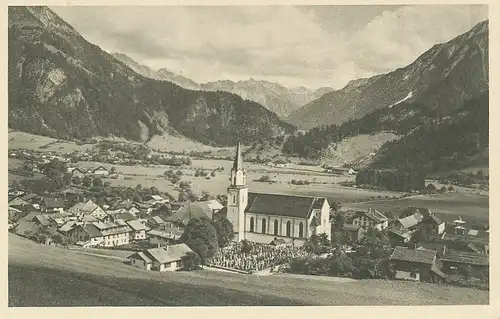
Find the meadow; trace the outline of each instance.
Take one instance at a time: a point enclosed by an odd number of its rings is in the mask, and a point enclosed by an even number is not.
[[[9,233],[8,242],[9,247],[8,282],[8,303],[10,307],[51,306],[249,306],[351,305],[455,305],[489,304],[489,292],[475,289],[431,284],[378,280],[368,280],[337,282],[317,277],[312,280],[307,276],[290,276],[284,275],[260,277],[204,270],[191,272],[158,273],[134,268],[114,259],[85,255],[67,249],[40,245]]]

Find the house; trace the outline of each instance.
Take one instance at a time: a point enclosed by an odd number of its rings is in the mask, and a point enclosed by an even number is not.
[[[120,180],[124,178],[124,174],[120,172],[116,172],[118,173],[112,173],[108,176],[113,179],[117,179]]]
[[[174,271],[182,268],[183,266],[182,260],[186,255],[193,251],[185,244],[178,244],[165,247],[161,247],[149,249],[131,255],[126,258],[130,261],[132,266],[149,270],[166,271]]]
[[[107,219],[108,215],[101,207],[90,200],[88,201],[84,203],[78,203],[71,207],[68,211],[71,214],[75,216],[82,217],[88,215],[90,215],[99,220]]]
[[[128,212],[129,213],[134,216],[136,216],[139,212],[140,214],[140,210],[135,207],[133,207],[129,209]]]
[[[99,167],[93,170],[93,175],[97,177],[108,177],[110,173],[109,170],[102,166],[99,166]]]
[[[352,225],[366,227],[372,227],[377,229],[381,231],[388,228],[388,218],[384,215],[377,211],[373,209],[369,208],[368,210],[364,211],[360,211],[356,212],[354,216],[350,222]]]
[[[443,268],[447,274],[458,273],[459,269],[463,266],[469,266],[477,270],[483,271],[487,271],[489,268],[489,255],[481,253],[469,252],[447,249],[444,255],[441,259],[441,261],[443,264]]]
[[[71,173],[72,180],[74,178],[78,178],[83,179],[86,175],[87,173],[84,171],[78,168],[74,168],[70,173]]]
[[[69,237],[76,241],[90,242],[89,246],[96,246],[109,247],[125,245],[129,243],[130,238],[129,238],[131,230],[127,225],[120,225],[113,223],[93,222],[95,223],[83,223],[71,228],[67,233]]]
[[[417,212],[413,214],[405,217],[400,218],[394,221],[393,224],[392,228],[405,232],[410,231],[415,231],[423,220],[423,216],[419,213]]]
[[[444,274],[443,273],[436,264],[436,259],[437,252],[433,250],[419,249],[410,249],[406,247],[396,246],[390,258],[390,260],[396,271],[395,278],[397,279],[418,281],[431,282],[439,282],[442,278]]]
[[[41,226],[47,227],[52,225],[53,223],[53,222],[50,217],[51,216],[44,214],[46,215],[37,215],[32,221]]]
[[[20,197],[16,197],[14,198],[8,202],[8,206],[11,207],[13,207],[17,209],[21,209],[21,210],[26,207],[31,206],[31,204],[27,201],[23,199]]]
[[[125,221],[137,220],[137,217],[132,214],[128,212],[123,212],[125,213],[121,213],[115,214],[113,216],[113,220],[121,219]]]
[[[353,225],[345,223],[342,226],[342,231],[346,233],[349,236],[350,242],[355,242],[359,241],[364,237],[365,233],[366,232],[364,228],[358,225]]]
[[[13,207],[8,207],[8,219],[11,220],[17,220],[21,218],[24,214],[22,211]]]
[[[72,230],[73,228],[78,226],[79,224],[78,222],[74,221],[68,221],[66,222],[58,228],[58,230],[61,234],[66,235],[68,235],[68,232]]]
[[[68,237],[72,239],[76,242],[85,243],[80,245],[84,246],[91,247],[99,246],[103,244],[104,238],[101,232],[94,225],[89,223],[83,224],[76,224],[68,230],[64,232]],[[62,232],[61,229],[58,231]]]
[[[391,244],[391,246],[398,246],[403,245],[409,243],[412,237],[413,232],[403,229],[402,230],[397,228],[389,228],[387,232],[389,240]]]
[[[130,239],[131,241],[142,240],[146,239],[146,231],[149,230],[146,226],[138,220],[131,220],[126,222],[126,224],[130,227],[132,231],[130,233]]]
[[[44,197],[41,202],[40,205],[42,211],[47,213],[52,212],[63,212],[66,205],[64,199],[60,198],[56,198]]]
[[[31,204],[40,204],[42,200],[42,198],[40,195],[33,193],[28,193],[20,197],[23,199],[23,200]]]
[[[179,229],[175,228],[170,228],[172,229],[165,230],[161,230],[153,229],[148,231],[147,234],[150,243],[152,244],[163,245],[161,246],[168,245],[174,243],[181,238],[183,231]]]
[[[187,225],[189,219],[194,218],[200,218],[204,217],[212,220],[215,213],[219,211],[223,206],[217,201],[204,201],[202,202],[193,202],[195,203],[188,202],[183,206],[176,212],[171,216],[166,219],[169,221],[176,222],[183,225]]]
[[[423,235],[427,237],[433,236],[436,235],[440,235],[444,233],[447,224],[434,214],[430,213],[428,216],[424,217],[421,223],[419,228]]]
[[[161,226],[163,223],[164,225],[164,220],[158,216],[155,216],[148,219],[147,224],[150,228],[155,228]]]

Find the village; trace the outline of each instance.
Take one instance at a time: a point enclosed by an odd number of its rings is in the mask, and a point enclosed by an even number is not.
[[[177,199],[154,190],[135,189],[133,194],[113,193],[93,198],[88,194],[68,191],[36,193],[22,188],[18,183],[9,187],[9,231],[44,245],[54,245],[76,250],[94,249],[128,251],[127,263],[134,267],[155,271],[193,270],[201,268],[233,272],[247,275],[280,272],[289,272],[298,274],[362,278],[379,278],[465,285],[484,288],[489,286],[489,226],[477,227],[461,217],[447,223],[425,207],[407,207],[399,215],[374,209],[356,210],[340,207],[320,196],[298,196],[247,192],[245,168],[241,152],[238,145],[231,173],[227,196],[205,196],[201,198],[190,196],[190,188],[184,184],[186,197]],[[38,159],[42,168],[39,172],[57,179],[57,169],[66,169],[59,175],[70,176],[72,180],[88,180],[88,187],[102,189],[107,179],[123,178],[120,174],[99,165],[90,171],[59,163],[71,163],[71,159],[46,156]],[[204,233],[203,222],[215,226],[217,246],[209,244],[209,236]],[[171,179],[176,176],[173,172],[164,176]]]

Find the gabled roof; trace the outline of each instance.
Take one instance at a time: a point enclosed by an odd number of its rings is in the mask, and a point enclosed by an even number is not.
[[[68,221],[59,228],[59,231],[64,233],[69,231],[74,228],[74,227],[78,225],[78,223],[74,221]]]
[[[96,227],[92,224],[86,224],[84,225],[80,225],[80,227],[82,227],[86,234],[87,233],[91,238],[98,237],[102,237],[103,235],[101,231]]]
[[[196,202],[192,203],[188,203],[182,207],[176,212],[171,216],[166,219],[173,222],[179,222],[186,225],[191,218],[200,218],[204,217],[211,220],[213,216],[213,211],[207,203],[208,202]]]
[[[91,213],[99,207],[97,204],[93,203],[84,203],[80,202],[71,207],[68,211],[72,213],[78,213],[89,214]]]
[[[395,228],[390,228],[388,231],[388,232],[396,235],[403,238],[407,239],[411,239],[411,237],[412,233],[407,231],[401,231]]]
[[[25,206],[30,204],[25,200],[20,197],[17,197],[9,201],[8,205],[11,206]]]
[[[45,207],[50,208],[60,208],[65,207],[65,201],[61,198],[50,198],[46,197],[48,198],[43,198],[43,200],[42,200]]]
[[[143,252],[152,259],[157,261],[162,264],[181,260],[188,253],[193,251],[185,244],[176,244],[178,245],[173,245],[166,247],[162,247],[150,249]]]
[[[422,215],[418,214],[420,213],[416,213],[409,216],[402,218],[398,219],[398,221],[402,226],[403,227],[407,229],[415,226],[419,224],[422,220]]]
[[[145,225],[138,220],[131,220],[126,223],[135,231],[145,230],[148,229]]]
[[[431,214],[429,215],[423,219],[423,222],[428,223],[432,223],[436,225],[439,225],[443,223],[443,221],[437,216],[433,214]]]
[[[445,261],[466,264],[484,266],[489,266],[489,257],[488,255],[470,252],[466,252],[448,249],[444,257],[441,259]]]
[[[406,247],[396,246],[390,258],[392,260],[405,261],[419,263],[432,265],[434,263],[436,255],[437,255],[437,251],[422,249],[410,249]]]
[[[175,228],[170,228],[172,229],[164,230],[158,230],[156,229],[150,230],[146,233],[150,236],[153,236],[162,238],[171,239],[177,239],[181,237],[183,232],[179,229]]]
[[[152,217],[148,220],[154,224],[163,224],[164,222],[162,218],[158,216],[153,216],[155,217]]]
[[[51,223],[50,218],[46,215],[37,215],[35,218],[38,223],[43,226],[47,226],[51,225]]]
[[[358,215],[363,215],[377,223],[381,223],[388,220],[388,218],[384,215],[377,211],[377,210],[369,208],[367,211],[360,211],[355,213]]]
[[[254,193],[250,192],[248,195],[248,204],[245,211],[251,213],[264,214],[302,218],[308,218],[316,205],[319,205],[327,199],[321,197],[301,196],[259,193]]]
[[[160,201],[164,200],[161,196],[157,195],[151,195],[151,198],[156,201]]]
[[[128,212],[124,212],[126,213],[119,213],[114,216],[115,219],[121,219],[125,221],[136,220],[137,218],[132,214]]]
[[[37,197],[41,197],[37,194],[33,193],[29,193],[27,194],[26,194],[20,197],[24,200],[27,201],[29,201]]]
[[[143,252],[137,252],[127,257],[127,259],[140,259],[146,262],[147,263],[152,263],[152,260]]]

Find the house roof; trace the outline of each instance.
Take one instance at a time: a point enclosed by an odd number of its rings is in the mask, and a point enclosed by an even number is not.
[[[92,238],[96,237],[100,237],[104,235],[102,233],[95,225],[91,224],[86,224],[84,225],[80,225],[80,227],[82,227],[85,232],[86,233]]]
[[[62,232],[67,232],[71,230],[74,227],[78,225],[78,223],[74,221],[68,221],[59,228],[59,231]]]
[[[182,236],[182,231],[176,228],[170,228],[172,229],[164,230],[159,230],[155,229],[148,231],[148,235],[153,236],[169,239],[176,239]]]
[[[445,261],[465,264],[485,266],[489,266],[489,259],[488,255],[481,254],[470,252],[466,252],[448,249],[444,257],[441,260]]]
[[[80,202],[71,207],[68,211],[75,214],[80,213],[89,214],[91,213],[99,207],[97,204],[93,203],[86,203]]]
[[[152,260],[143,252],[137,252],[127,257],[127,259],[140,259],[146,262],[147,263],[152,263]]]
[[[114,216],[115,219],[121,219],[125,221],[134,220],[138,219],[132,214],[128,212],[124,212],[126,213],[119,213]]]
[[[82,221],[87,222],[97,222],[98,220],[98,219],[91,215],[85,215],[82,217]]]
[[[25,235],[27,231],[31,232],[33,234],[37,232],[40,228],[40,226],[39,226],[34,223],[30,221],[24,220],[20,220],[14,228],[15,229],[13,229],[15,233],[21,235]]]
[[[420,213],[416,213],[409,216],[402,218],[398,219],[398,221],[404,228],[408,228],[407,229],[417,225],[422,221],[422,215],[418,214]]]
[[[215,210],[219,210],[223,208],[224,206],[218,201],[214,199],[213,200],[205,201],[199,203],[205,203],[210,209]]]
[[[171,216],[166,219],[174,222],[179,222],[186,225],[191,218],[200,218],[204,217],[211,220],[213,216],[213,211],[209,205],[205,202],[196,202],[192,203],[188,203],[182,207],[176,212]]]
[[[49,216],[45,215],[39,215],[35,216],[35,218],[38,222],[40,225],[45,226],[49,226],[51,223]]]
[[[185,244],[179,244],[175,245],[171,245],[171,246],[155,248],[146,250],[144,253],[160,263],[167,263],[180,260],[188,253],[193,251]]]
[[[361,214],[367,217],[377,223],[381,223],[388,220],[388,218],[384,215],[377,211],[377,210],[369,208],[367,211],[363,211],[357,212],[356,211],[357,215]]]
[[[430,223],[434,223],[435,225],[439,225],[443,223],[443,222],[439,217],[434,214],[431,214],[424,218],[423,222]]]
[[[48,198],[43,198],[43,204],[48,208],[58,208],[65,207],[65,201],[61,198],[52,198],[46,197]]]
[[[392,260],[406,261],[411,262],[427,264],[433,264],[437,253],[438,252],[433,250],[419,249],[409,249],[406,247],[396,246],[390,258]]]
[[[411,206],[403,210],[400,216],[403,217],[411,215],[415,213],[418,213],[425,217],[431,215],[431,211],[427,208],[419,208]]]
[[[157,195],[151,195],[151,198],[155,200],[156,201],[160,201],[164,200],[161,196]]]
[[[349,224],[348,223],[344,223],[342,227],[342,230],[349,231],[358,231],[361,227],[361,226]]]
[[[387,231],[398,236],[406,239],[410,239],[411,237],[411,232],[406,231],[401,231],[395,228],[391,228]]]
[[[148,220],[151,221],[157,224],[163,224],[164,222],[162,218],[158,216],[153,216],[155,217],[152,217]]]
[[[301,218],[307,218],[311,215],[312,210],[321,205],[327,199],[319,197],[274,194],[258,193],[248,193],[248,204],[245,211],[251,213],[265,214]]]
[[[17,197],[9,201],[8,205],[11,206],[22,206],[29,205],[29,203],[21,198],[19,197]]]
[[[37,197],[39,197],[39,195],[34,193],[29,193],[27,194],[26,194],[20,197],[24,200],[27,201],[29,201]]]
[[[145,230],[148,228],[145,225],[138,220],[131,220],[126,223],[135,231]]]

